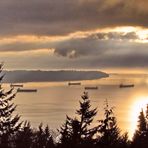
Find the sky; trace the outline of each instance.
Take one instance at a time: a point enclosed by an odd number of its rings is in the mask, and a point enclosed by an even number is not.
[[[0,61],[5,62],[5,68],[10,70],[19,69],[31,69],[50,70],[63,69],[100,70],[108,72],[148,72],[148,4],[148,0],[5,0],[0,2]]]

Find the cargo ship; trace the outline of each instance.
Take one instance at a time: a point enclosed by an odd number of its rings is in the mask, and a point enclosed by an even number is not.
[[[91,90],[95,90],[99,88],[97,86],[93,86],[91,87],[85,87],[86,90],[93,89]]]
[[[119,87],[121,88],[125,88],[134,87],[134,84],[120,84]]]
[[[17,91],[18,92],[30,92],[28,93],[33,92],[37,92],[37,89],[22,89],[18,88]]]
[[[10,84],[10,87],[23,87],[23,84]]]
[[[72,85],[81,85],[81,82],[69,82],[68,84],[69,86]]]

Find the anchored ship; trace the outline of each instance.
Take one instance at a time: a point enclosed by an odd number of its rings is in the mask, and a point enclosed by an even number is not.
[[[93,86],[91,87],[85,87],[85,89],[89,90],[87,89],[91,89],[95,90],[99,88],[97,86]]]
[[[81,82],[69,82],[68,84],[69,86],[72,85],[81,85]]]
[[[119,87],[121,88],[134,87],[134,84],[120,84]]]
[[[10,84],[10,87],[23,87],[23,84]]]
[[[22,89],[18,88],[17,91],[18,92],[37,92],[37,89]]]

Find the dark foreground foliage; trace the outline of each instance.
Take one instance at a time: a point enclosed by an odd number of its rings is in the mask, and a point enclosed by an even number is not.
[[[107,101],[106,102],[104,110],[104,119],[98,119],[97,114],[97,108],[91,108],[91,103],[88,95],[85,91],[79,103],[80,105],[79,109],[76,110],[76,116],[73,118],[66,116],[65,122],[58,131],[59,135],[58,137],[58,141],[55,142],[55,138],[53,138],[52,133],[48,126],[44,127],[41,123],[37,129],[33,129],[28,121],[20,122],[20,115],[14,115],[15,108],[17,107],[13,104],[13,100],[15,97],[16,92],[13,88],[9,88],[11,89],[6,91],[2,86],[2,80],[4,76],[2,73],[2,69],[3,65],[0,63],[0,148],[148,148],[148,106],[145,114],[142,109],[140,113],[139,117],[137,130],[136,130],[132,141],[129,141],[127,133],[121,134],[120,129],[118,126],[116,117],[114,116],[114,112],[113,108],[110,108]],[[92,125],[94,118],[97,118],[98,124],[94,126]]]
[[[147,148],[148,146],[148,106],[147,104],[147,109],[145,115],[142,109],[139,116],[137,131],[136,129],[134,136],[133,137],[132,144],[132,148],[139,148],[137,147],[143,148]]]

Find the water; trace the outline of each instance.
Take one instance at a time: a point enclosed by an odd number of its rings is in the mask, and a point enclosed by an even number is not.
[[[81,81],[82,85],[78,86],[68,86],[68,82],[36,83],[25,83],[24,86],[26,88],[34,88],[38,89],[38,93],[18,93],[15,99],[15,104],[18,105],[17,109],[17,113],[21,115],[21,119],[30,121],[33,127],[37,127],[41,122],[46,125],[47,123],[50,128],[55,130],[61,126],[64,123],[66,115],[74,117],[75,116],[75,112],[79,107],[79,101],[84,91],[84,86],[98,86],[98,90],[88,90],[89,95],[91,99],[92,107],[98,107],[98,113],[93,124],[95,125],[99,123],[96,121],[103,118],[103,113],[104,103],[107,98],[110,106],[114,106],[115,107],[114,111],[117,118],[118,124],[123,132],[128,131],[131,139],[134,130],[135,130],[137,122],[137,118],[142,107],[145,108],[148,103],[148,84],[147,86],[148,79],[147,75],[112,75],[108,78],[95,80],[85,81]],[[135,84],[135,87],[131,88],[118,88],[121,83],[131,84]]]

